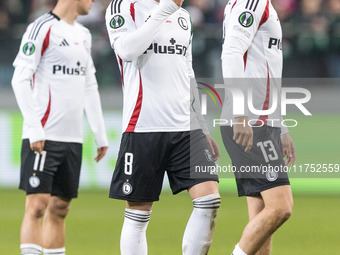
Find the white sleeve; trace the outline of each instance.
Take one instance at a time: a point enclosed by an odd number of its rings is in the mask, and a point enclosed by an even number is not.
[[[226,78],[244,78],[244,64],[243,57],[249,48],[253,40],[262,21],[266,16],[265,10],[269,0],[260,0],[256,1],[242,0],[238,0],[235,5],[230,11],[226,8],[225,14],[225,18],[223,26],[224,40],[221,57],[222,61],[223,77]]]
[[[204,134],[208,135],[209,134],[209,130],[205,120],[202,114],[201,113],[201,106],[199,97],[199,93],[197,87],[196,81],[194,82],[190,82],[191,86],[191,87],[192,107],[195,114],[196,114],[199,125],[202,130]]]
[[[226,8],[225,14],[225,18],[223,26],[224,41],[223,43],[221,59],[222,59],[222,68],[224,81],[226,85],[238,86],[243,91],[243,95],[247,95],[248,88],[251,84],[247,84],[243,78],[245,77],[244,70],[245,69],[244,62],[244,56],[250,47],[253,40],[262,21],[266,16],[265,10],[269,0],[261,0],[255,1],[243,0],[239,0],[231,10]],[[247,115],[247,107],[245,107],[245,115]]]
[[[90,59],[88,62],[86,76],[86,81],[85,98],[84,102],[86,115],[93,133],[95,134],[97,146],[99,148],[108,146],[108,143],[104,121],[100,98],[98,90],[98,85],[97,80],[95,74],[95,70],[92,58],[90,55]]]
[[[289,131],[286,125],[281,124],[281,135],[282,135],[289,132]],[[284,123],[284,121],[282,117],[281,118],[281,122]]]
[[[30,143],[45,140],[45,134],[42,125],[35,108],[35,105],[32,94],[31,83],[33,72],[30,68],[23,67],[20,65],[15,68],[14,74],[12,80],[12,87],[19,107],[23,116],[25,122],[29,127],[29,137]]]
[[[13,63],[14,68],[15,67],[19,66],[31,69],[34,74],[37,69],[41,59],[42,55],[46,49],[44,45],[44,41],[49,35],[50,27],[45,25],[40,27],[40,30],[36,29],[38,21],[36,21],[28,26],[22,38],[20,47],[17,55]]]
[[[229,36],[227,36],[225,41],[223,45],[222,60],[222,66],[223,78],[227,79],[230,78],[244,78],[244,55],[245,53],[248,49],[249,45],[241,39],[237,37]]]
[[[202,114],[201,113],[201,107],[200,103],[199,94],[196,81],[195,78],[195,74],[192,65],[192,43],[190,43],[190,44],[187,51],[186,58],[186,63],[188,70],[188,75],[190,79],[194,79],[194,82],[190,81],[191,87],[190,91],[191,89],[192,105],[193,111],[194,111],[197,117],[198,122],[204,134],[208,135],[209,134],[209,130],[205,120]],[[191,36],[191,40],[192,42],[192,38]]]
[[[161,0],[159,5],[152,14],[148,21],[138,29],[136,29],[135,23],[127,6],[123,4],[121,13],[116,15],[108,9],[106,13],[106,24],[112,47],[120,58],[126,62],[130,62],[136,59],[145,52],[145,51],[150,45],[159,31],[161,27],[160,25],[173,13],[180,8],[171,0]]]

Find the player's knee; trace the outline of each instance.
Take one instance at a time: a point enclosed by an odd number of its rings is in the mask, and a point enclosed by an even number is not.
[[[281,203],[280,205],[281,205],[279,209],[281,213],[280,214],[281,219],[283,222],[288,220],[291,217],[293,209],[293,201],[291,200],[290,202],[290,200],[285,203]]]
[[[56,199],[51,203],[50,202],[49,209],[48,207],[50,213],[56,217],[59,218],[64,219],[67,215],[69,211],[70,207],[70,201],[66,200]]]
[[[34,203],[30,203],[27,207],[26,205],[26,214],[28,214],[31,218],[38,219],[42,218],[44,215],[45,214],[48,203],[42,200],[36,200],[38,201],[34,201]]]
[[[292,213],[292,208],[293,210],[292,206],[287,205],[285,206],[281,209],[281,219],[283,222],[288,220],[291,217]]]
[[[281,204],[273,208],[271,208],[271,212],[274,219],[275,218],[277,222],[282,223],[286,221],[291,217],[292,213],[292,206],[283,204]]]

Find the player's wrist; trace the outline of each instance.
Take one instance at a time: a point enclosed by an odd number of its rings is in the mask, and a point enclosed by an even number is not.
[[[30,143],[32,143],[40,141],[44,141],[45,139],[45,133],[43,127],[40,125],[36,126],[32,126],[30,127],[28,132],[28,136]]]
[[[109,145],[108,141],[106,137],[98,137],[96,140],[97,148],[108,147]]]
[[[180,8],[174,1],[170,0],[161,0],[156,12],[154,13],[153,18],[157,19],[162,19],[166,18],[171,15],[175,12]]]

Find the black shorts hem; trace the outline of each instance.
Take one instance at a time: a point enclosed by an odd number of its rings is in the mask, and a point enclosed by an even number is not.
[[[290,183],[288,179],[287,182],[273,183],[272,184],[263,186],[258,188],[251,192],[248,192],[247,194],[243,192],[238,192],[238,196],[241,197],[247,196],[252,197],[261,197],[261,192],[266,191],[264,190],[269,190],[269,189],[281,186],[284,186],[289,185],[290,187]]]
[[[46,191],[47,192],[40,191],[34,192],[25,190],[24,188],[20,188],[19,186],[19,190],[21,190],[25,192],[26,192],[26,196],[30,195],[39,194],[50,194],[51,196],[55,196],[62,197],[68,199],[73,199],[78,197],[78,194],[72,195],[68,195],[53,193]]]
[[[183,190],[187,190],[187,189],[192,187],[198,184],[205,182],[212,181],[217,181],[215,182],[219,183],[219,180],[217,179],[211,179],[204,178],[200,179],[197,179],[193,180],[190,184],[189,182],[188,185],[183,186],[176,189],[173,189],[172,191],[173,195],[175,195],[183,191]]]
[[[145,198],[137,197],[139,198],[134,197],[118,196],[120,195],[109,194],[109,198],[114,199],[122,200],[132,202],[154,202],[159,201],[159,197],[157,198]]]

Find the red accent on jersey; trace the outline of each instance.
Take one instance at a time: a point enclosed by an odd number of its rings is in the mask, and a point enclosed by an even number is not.
[[[236,4],[237,2],[237,0],[236,0],[232,7],[230,11],[230,13]]]
[[[248,51],[246,51],[243,57],[244,63],[244,71],[246,69],[247,59]]]
[[[44,115],[41,121],[42,126],[44,127],[48,119],[50,113],[51,105],[51,92],[49,89],[49,101],[48,106]]]
[[[124,78],[123,65],[123,61],[122,60],[118,55],[121,72],[121,76],[122,84],[124,87]]]
[[[32,81],[32,89],[34,89],[35,83],[35,74],[33,74]]]
[[[41,56],[43,56],[44,52],[45,52],[49,45],[49,41],[50,35],[51,27],[50,27],[46,35],[43,43],[41,52]]]
[[[141,74],[139,70],[140,83],[138,95],[137,101],[132,115],[130,119],[130,121],[127,128],[125,132],[134,132],[135,127],[137,123],[140,114],[142,103],[143,93],[143,89],[141,75]]]
[[[269,106],[270,89],[270,78],[268,64],[267,62],[267,68],[268,72],[267,79],[267,84],[266,97],[263,106],[262,110],[268,110]],[[256,125],[260,125],[260,126],[264,124],[264,125],[268,125],[267,124],[268,115],[262,115],[258,118],[263,121],[258,121],[257,120]]]
[[[133,20],[134,22],[135,20],[135,6],[134,5],[136,4],[132,3],[130,5],[130,13]]]
[[[267,21],[269,17],[269,0],[267,0],[267,4],[265,8],[265,10],[262,16],[259,26],[260,29],[261,25]]]

